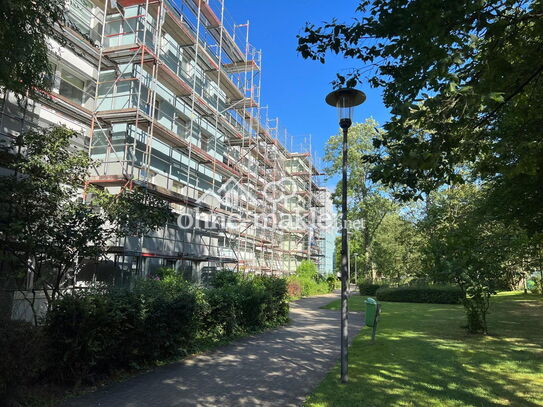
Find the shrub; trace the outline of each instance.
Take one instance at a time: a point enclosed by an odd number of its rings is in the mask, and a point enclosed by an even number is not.
[[[170,273],[166,270],[152,279],[137,281],[132,291],[124,290],[113,290],[102,292],[90,292],[68,295],[54,302],[46,318],[43,329],[47,339],[47,372],[49,377],[63,383],[95,382],[119,369],[128,369],[185,354],[198,346],[197,340],[216,340],[273,326],[288,322],[288,293],[285,279],[264,276],[245,278],[237,273],[219,272],[213,279],[213,286],[202,289],[182,280],[176,273]]]
[[[205,292],[205,296],[207,307],[204,326],[208,336],[215,339],[253,331],[287,322],[288,318],[288,299],[287,284],[284,279],[264,276],[257,276],[244,279],[238,276],[228,276],[227,273],[236,274],[229,272],[220,272],[217,278],[213,278],[213,287],[208,288]]]
[[[288,322],[289,312],[289,304],[288,302],[289,298],[287,290],[287,281],[283,278],[265,277],[262,282],[266,288],[266,290],[269,294],[267,300],[266,323],[269,326],[281,324]]]
[[[151,279],[162,280],[164,280],[170,278],[175,278],[179,275],[175,269],[168,267],[160,267],[156,269],[150,275]]]
[[[484,312],[480,312],[482,308],[487,308],[487,304],[483,297],[483,302],[479,299],[469,299],[464,300],[463,304],[465,308],[467,319],[467,328],[470,333],[476,333],[481,332],[486,333],[486,322],[484,318],[486,317],[486,309]]]
[[[367,281],[362,281],[364,282],[359,283],[359,287],[360,295],[366,295],[373,296],[375,295],[377,290],[383,287],[386,287],[382,284],[375,284],[371,282]]]
[[[188,293],[169,299],[162,298],[155,301],[150,309],[145,321],[144,327],[145,331],[143,347],[141,353],[144,357],[144,360],[157,360],[166,359],[181,354],[188,354],[194,343],[197,323],[195,318],[197,306],[194,296]]]
[[[68,295],[54,303],[46,318],[44,329],[48,344],[48,371],[58,381],[66,383],[84,381],[92,383],[116,369],[124,369],[136,367],[142,364],[186,353],[193,343],[196,332],[196,310],[197,306],[194,293],[173,280],[169,282],[165,281],[147,280],[136,285],[134,291],[120,290],[103,293],[89,293]]]
[[[240,294],[236,286],[232,286],[214,287],[208,288],[205,292],[204,297],[207,305],[205,314],[202,317],[204,322],[202,326],[205,331],[202,335],[215,339],[231,336],[239,332],[238,326],[240,318],[239,311]]]
[[[299,281],[293,278],[290,278],[288,282],[288,293],[291,298],[298,298],[302,296],[302,287]]]
[[[542,288],[543,286],[541,281],[541,277],[536,276],[532,276],[527,282],[527,287],[529,291],[533,294],[537,294],[541,295],[542,293]]]
[[[28,323],[20,321],[2,320],[0,323],[0,405],[5,406],[10,405],[22,395],[21,392],[23,386],[32,382],[42,373],[44,368],[42,356],[43,354],[43,347],[41,330]]]
[[[266,316],[268,301],[268,293],[261,281],[256,279],[254,280],[242,283],[239,287],[240,295],[240,301],[239,324],[243,331],[251,331],[260,329],[267,326]]]
[[[117,357],[122,358],[116,351],[122,338],[119,333],[125,325],[121,323],[125,316],[123,312],[111,312],[108,302],[108,296],[96,294],[92,295],[76,294],[65,296],[54,303],[47,315],[44,327],[44,333],[47,339],[48,357],[47,363],[49,374],[58,382],[79,382],[85,377],[91,381],[98,372],[103,373],[111,368]]]
[[[336,276],[332,275],[330,275],[326,277],[326,281],[328,285],[328,289],[330,293],[331,292],[334,290],[335,290],[337,284],[337,280]]]
[[[490,304],[491,295],[496,294],[496,286],[495,281],[480,282],[470,281],[470,284],[462,287],[463,291],[462,302],[466,311],[467,321],[467,330],[471,333],[479,333],[488,334],[486,317]]]
[[[427,303],[446,304],[459,304],[464,296],[458,287],[442,286],[428,286],[426,287],[409,287],[387,288],[381,288],[376,291],[376,298],[381,301],[402,302]]]
[[[216,288],[235,285],[240,284],[243,279],[243,275],[240,273],[227,270],[221,270],[214,272],[211,276],[209,281],[209,285]]]
[[[318,273],[317,267],[313,261],[305,260],[300,263],[295,274],[288,278],[289,287],[289,292],[297,293],[297,286],[300,286],[300,295],[295,296],[291,295],[291,298],[295,298],[323,294],[330,292],[333,290],[326,278]]]

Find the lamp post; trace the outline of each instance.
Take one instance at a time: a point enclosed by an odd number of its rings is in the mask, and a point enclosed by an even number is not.
[[[357,256],[355,256],[354,269],[355,267],[355,285],[357,288],[358,284],[358,280],[357,265]]]
[[[343,132],[342,159],[342,227],[341,270],[341,382],[345,384],[348,380],[348,307],[347,303],[348,297],[348,276],[349,272],[348,267],[348,247],[347,224],[347,161],[348,131],[352,123],[352,116],[354,107],[360,105],[365,101],[366,97],[364,93],[353,88],[342,88],[328,94],[325,99],[327,104],[337,108],[339,116],[339,124]]]

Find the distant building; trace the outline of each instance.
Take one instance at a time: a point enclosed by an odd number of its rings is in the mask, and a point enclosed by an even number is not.
[[[322,264],[323,273],[327,274],[331,274],[335,272],[335,263],[336,257],[335,248],[335,244],[337,236],[337,215],[333,203],[330,190],[326,189],[324,200],[324,213],[328,214],[332,220],[327,228],[323,230],[324,242],[324,260]]]

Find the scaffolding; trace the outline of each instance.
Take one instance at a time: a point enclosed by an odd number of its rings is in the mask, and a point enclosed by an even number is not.
[[[97,164],[87,183],[111,192],[139,188],[166,199],[178,216],[178,221],[146,236],[117,238],[108,251],[122,270],[144,275],[149,272],[149,263],[178,267],[194,278],[194,271],[204,274],[220,268],[234,269],[246,273],[282,275],[292,273],[302,259],[311,259],[319,263],[323,251],[319,242],[323,235],[313,218],[323,205],[320,187],[314,178],[319,175],[310,152],[291,153],[280,140],[279,119],[269,119],[267,107],[261,106],[262,52],[249,43],[250,23],[235,24],[226,12],[224,0],[70,0],[89,16],[93,28],[87,30],[74,13],[68,12],[68,24],[64,35],[82,57],[95,68],[96,76],[84,106],[53,92],[46,103],[88,125],[88,152]]]

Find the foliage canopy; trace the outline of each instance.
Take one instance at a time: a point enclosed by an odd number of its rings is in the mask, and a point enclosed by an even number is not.
[[[303,57],[325,62],[328,51],[360,61],[363,65],[347,77],[339,75],[335,85],[355,86],[360,79],[383,89],[383,101],[392,113],[381,137],[374,140],[375,144],[384,150],[367,157],[376,164],[372,171],[372,178],[397,187],[397,195],[403,198],[420,197],[442,185],[460,183],[476,178],[495,183],[502,210],[533,232],[543,228],[543,158],[543,139],[541,135],[543,112],[539,102],[543,95],[543,52],[543,6],[541,0],[506,0],[502,1],[362,0],[356,10],[363,15],[351,24],[343,24],[334,20],[319,27],[308,23],[299,39],[299,51]]]
[[[62,36],[61,25],[64,19],[65,0],[3,0],[0,4],[0,53],[0,89],[10,90],[20,95],[33,94],[38,90],[48,90],[51,85],[52,68],[48,59],[48,47],[47,38],[52,39],[61,44],[65,43]]]

